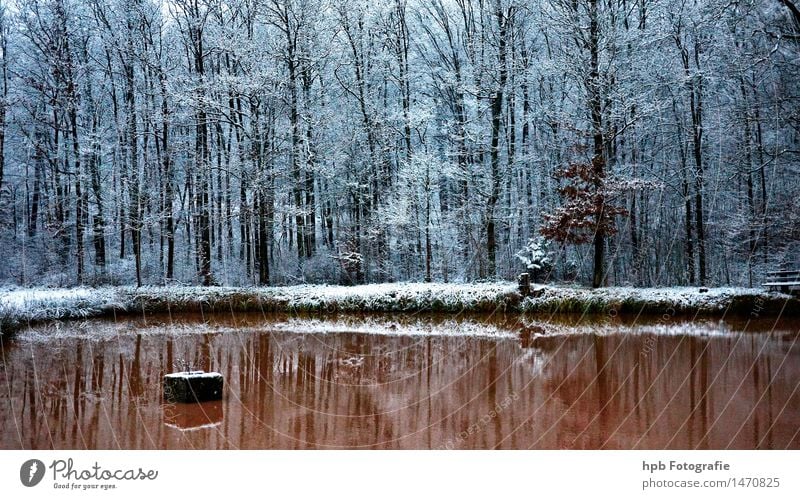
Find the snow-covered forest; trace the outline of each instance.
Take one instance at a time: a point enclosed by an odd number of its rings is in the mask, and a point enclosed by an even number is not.
[[[796,258],[800,236],[800,2],[788,0],[2,0],[0,18],[0,283],[24,285],[215,283],[228,285],[509,279],[530,265],[554,279],[601,285],[758,285],[765,271]]]

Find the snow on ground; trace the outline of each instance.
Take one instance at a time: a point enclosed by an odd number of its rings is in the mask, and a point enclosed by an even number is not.
[[[54,289],[36,288],[28,289],[20,288],[8,290],[0,290],[0,324],[5,320],[15,320],[20,322],[97,316],[108,310],[122,306],[116,288],[87,288]]]
[[[116,313],[135,313],[197,311],[240,312],[244,311],[329,313],[336,312],[377,312],[394,313],[435,312],[454,313],[465,312],[492,313],[502,311],[531,313],[556,312],[649,314],[668,315],[692,313],[719,314],[727,313],[776,315],[784,311],[788,314],[799,314],[800,303],[796,298],[755,288],[711,288],[703,294],[697,287],[651,288],[614,287],[598,289],[558,286],[536,287],[537,296],[522,300],[513,282],[487,283],[391,283],[354,286],[302,285],[286,287],[241,288],[221,287],[121,287],[58,289],[14,289],[0,290],[0,327],[4,330],[27,323],[47,320],[106,316]]]
[[[575,312],[579,311],[660,314],[672,315],[680,313],[722,313],[726,312],[739,313],[757,313],[767,308],[773,313],[780,310],[782,303],[792,302],[796,307],[797,300],[788,295],[772,293],[760,288],[726,287],[708,288],[706,292],[701,292],[699,287],[678,287],[654,288],[612,287],[595,289],[589,288],[545,286],[540,289],[542,295],[526,299],[521,306],[522,310],[531,312],[536,311],[559,309],[566,312]]]
[[[432,309],[447,311],[486,310],[494,307],[515,294],[515,284],[500,282],[495,283],[461,284],[424,283],[391,283],[354,286],[304,285],[281,287],[247,288],[213,287],[146,288],[131,291],[132,295],[146,300],[166,296],[176,303],[189,303],[194,302],[211,303],[228,300],[242,300],[259,299],[266,308],[274,305],[287,310],[331,311],[408,311]]]
[[[432,311],[452,312],[469,311],[491,312],[512,302],[519,302],[513,283],[499,282],[472,284],[398,283],[355,286],[301,285],[286,287],[239,288],[227,287],[122,287],[58,289],[37,288],[0,290],[0,330],[11,329],[25,323],[56,319],[83,318],[123,313],[198,311],[212,309],[216,311],[263,311],[358,312],[399,312]]]

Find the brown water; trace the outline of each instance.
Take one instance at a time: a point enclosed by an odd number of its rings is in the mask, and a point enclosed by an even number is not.
[[[800,323],[717,323],[626,324],[622,322],[576,325],[566,321],[520,324],[507,320],[414,318],[398,319],[339,318],[331,322],[301,319],[240,316],[235,318],[213,317],[152,318],[56,324],[25,331],[3,341],[0,364],[0,448],[79,449],[462,448],[560,449],[641,448],[800,448]],[[183,360],[198,368],[222,372],[226,385],[222,401],[199,404],[163,404],[161,378]]]

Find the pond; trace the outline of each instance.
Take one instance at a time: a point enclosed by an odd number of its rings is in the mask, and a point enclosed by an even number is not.
[[[516,317],[340,316],[321,318],[238,314],[234,316],[160,316],[55,323],[31,327],[3,340],[0,361],[0,449],[291,449],[352,448],[409,449],[725,449],[800,449],[800,321],[686,321],[676,318],[654,322],[616,318],[582,321],[575,317],[551,317],[540,321]],[[198,404],[166,404],[162,398],[162,377],[184,365],[225,375],[223,400]]]

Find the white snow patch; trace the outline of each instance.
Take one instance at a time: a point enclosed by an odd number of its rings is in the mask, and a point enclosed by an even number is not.
[[[544,286],[540,288],[543,292],[542,296],[526,299],[522,309],[534,309],[539,306],[562,303],[568,301],[597,304],[610,308],[627,301],[663,308],[665,313],[687,310],[723,311],[735,297],[751,297],[767,299],[791,299],[791,295],[779,295],[760,288],[728,287],[708,288],[706,292],[701,292],[699,287],[636,288],[632,287],[586,288]]]
[[[108,315],[113,311],[142,312],[155,304],[160,309],[197,311],[204,305],[214,305],[214,311],[223,312],[228,304],[232,310],[246,309],[258,311],[260,304],[267,309],[283,311],[412,313],[433,310],[454,313],[465,311],[489,313],[510,304],[517,308],[516,284],[507,282],[483,283],[389,283],[352,286],[310,285],[241,288],[225,287],[122,287],[55,289],[38,288],[0,290],[0,326],[58,319],[84,318]],[[578,313],[589,304],[594,310],[611,309],[627,304],[627,310],[635,312],[637,306],[649,306],[649,312],[663,310],[666,314],[671,310],[677,313],[688,311],[723,312],[737,296],[773,303],[777,300],[791,300],[791,296],[773,293],[757,288],[710,288],[702,294],[697,287],[645,288],[617,287],[596,289],[560,286],[539,286],[542,296],[526,298],[519,307],[522,311],[534,312],[561,308],[563,304]],[[406,334],[450,334],[442,329],[425,330],[412,325]],[[379,325],[369,325],[360,329],[375,334],[396,334],[393,330],[385,330]],[[459,334],[495,334],[468,330],[473,326],[458,323]],[[323,332],[336,330],[327,325]],[[306,325],[315,330],[320,326]]]
[[[32,321],[93,316],[103,309],[111,306],[122,307],[116,288],[83,288],[55,289],[40,288],[0,290],[0,318],[10,318],[21,321]]]
[[[208,378],[220,378],[223,376],[217,372],[193,371],[185,371],[181,372],[172,373],[164,375],[165,378],[187,378],[195,379],[199,378],[203,379]]]

